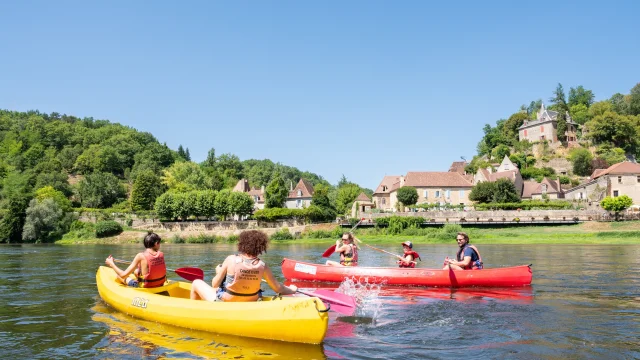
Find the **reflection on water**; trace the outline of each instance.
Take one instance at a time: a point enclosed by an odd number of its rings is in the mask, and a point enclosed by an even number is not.
[[[529,287],[498,289],[435,289],[411,287],[382,287],[346,281],[340,290],[358,297],[359,309],[355,316],[347,317],[332,313],[325,342],[319,346],[265,341],[198,332],[131,318],[104,305],[97,295],[94,273],[109,253],[128,260],[141,250],[140,245],[38,246],[0,246],[0,352],[4,358],[18,359],[83,358],[295,358],[303,359],[340,358],[348,359],[389,358],[417,359],[474,356],[481,358],[640,358],[639,332],[640,326],[640,245],[618,246],[484,245],[481,249],[486,265],[490,267],[533,263],[533,285]],[[196,266],[205,269],[207,282],[211,280],[214,266],[236,250],[232,244],[180,245],[162,244],[169,268]],[[271,266],[279,280],[283,280],[278,266],[283,257],[318,263],[325,262],[321,255],[331,243],[323,244],[274,244],[263,259]],[[455,245],[418,245],[414,247],[422,256],[421,267],[438,267],[455,249]],[[364,248],[359,255],[363,266],[396,266],[393,258]],[[338,284],[315,283],[295,284],[303,287],[336,289]],[[385,250],[398,251],[397,246],[379,245]]]

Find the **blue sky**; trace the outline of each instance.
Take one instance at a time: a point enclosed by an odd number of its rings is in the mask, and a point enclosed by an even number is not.
[[[640,6],[636,1],[616,2],[479,2],[391,1],[260,2],[76,1],[19,1],[0,3],[0,108],[24,111],[32,109],[105,119],[150,132],[176,150],[180,144],[189,148],[194,161],[202,161],[212,146],[218,154],[233,153],[242,159],[265,158],[320,174],[335,185],[341,175],[368,188],[375,188],[385,174],[405,174],[409,171],[444,171],[461,156],[471,159],[482,136],[482,127],[517,111],[520,105],[540,98],[547,101],[559,81],[567,88],[581,85],[594,91],[598,101],[618,92],[627,93],[640,79]]]

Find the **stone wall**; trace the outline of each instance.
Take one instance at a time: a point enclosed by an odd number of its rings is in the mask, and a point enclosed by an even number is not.
[[[436,211],[414,212],[379,213],[367,214],[367,218],[375,219],[375,218],[391,216],[420,216],[436,222],[455,222],[464,221],[468,222],[479,221],[483,222],[490,221],[512,221],[517,218],[522,222],[534,220],[573,220],[576,218],[580,221],[588,221],[597,220],[607,212],[601,210],[507,210],[485,211]]]

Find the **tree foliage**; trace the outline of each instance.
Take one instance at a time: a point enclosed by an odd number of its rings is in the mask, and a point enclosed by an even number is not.
[[[502,178],[494,182],[481,182],[475,185],[470,192],[469,199],[472,201],[480,203],[505,203],[520,202],[520,192],[516,189],[514,184],[511,180]]]
[[[602,200],[600,204],[603,209],[614,212],[617,219],[620,212],[624,211],[632,205],[633,205],[633,201],[630,197],[626,195],[615,197],[606,197]]]
[[[583,148],[578,148],[571,151],[570,156],[570,160],[573,165],[573,170],[574,174],[581,176],[587,176],[591,174],[593,170],[591,167],[591,163],[593,159],[591,152],[587,149]]]
[[[78,183],[78,196],[83,207],[94,208],[107,208],[118,202],[126,199],[126,191],[124,187],[120,182],[117,177],[110,173],[94,173],[88,175]]]
[[[145,210],[149,210],[153,209],[156,199],[164,192],[165,188],[161,181],[160,177],[150,170],[145,170],[138,174],[134,181],[131,194],[131,207],[133,211]]]
[[[416,204],[418,199],[418,195],[417,191],[415,187],[407,186],[403,186],[397,190],[397,198],[403,205],[408,206]]]
[[[58,204],[55,198],[48,197],[38,199],[32,199],[26,211],[26,216],[22,234],[22,240],[26,242],[50,242],[59,239],[63,234],[67,232],[72,220],[71,214],[65,212]]]
[[[289,193],[282,178],[278,172],[271,181],[266,188],[265,201],[265,208],[283,208],[285,204],[286,199]]]

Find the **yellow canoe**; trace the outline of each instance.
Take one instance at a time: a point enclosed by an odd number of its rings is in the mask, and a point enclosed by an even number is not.
[[[203,331],[256,338],[315,344],[322,342],[326,334],[328,323],[327,309],[322,301],[314,297],[284,297],[273,300],[267,297],[263,301],[242,303],[197,301],[189,299],[191,283],[171,281],[165,286],[149,289],[128,287],[118,282],[114,271],[110,267],[101,266],[96,273],[96,282],[100,296],[107,304],[120,311],[142,319]]]

